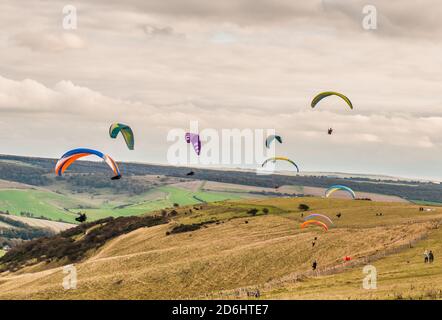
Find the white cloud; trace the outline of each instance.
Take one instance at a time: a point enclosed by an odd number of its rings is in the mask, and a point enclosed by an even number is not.
[[[226,109],[216,113],[209,109],[202,109],[190,104],[179,104],[168,107],[168,111],[157,107],[141,103],[115,99],[84,87],[77,86],[68,81],[62,81],[49,88],[33,80],[14,81],[0,77],[0,116],[4,132],[10,132],[16,141],[21,141],[20,146],[6,134],[0,139],[3,146],[10,146],[25,154],[30,147],[38,155],[57,155],[70,147],[91,146],[104,150],[111,150],[118,153],[118,158],[128,160],[161,162],[165,160],[167,150],[166,135],[169,129],[178,127],[186,129],[190,120],[199,120],[201,129],[209,127],[219,130],[226,128],[253,128],[276,129],[278,133],[284,136],[284,142],[280,151],[302,162],[304,169],[317,170],[336,169],[335,164],[330,161],[330,155],[339,150],[345,155],[348,163],[359,163],[366,155],[366,151],[373,148],[383,150],[389,155],[382,160],[386,163],[400,161],[402,154],[393,154],[390,149],[401,148],[418,150],[429,150],[428,158],[441,155],[442,117],[415,117],[392,114],[388,116],[372,115],[359,115],[348,112],[337,113],[309,109],[288,115],[276,113],[270,117],[267,110],[259,110],[250,114],[244,111]],[[137,152],[128,154],[122,143],[118,144],[108,138],[107,133],[108,126],[115,121],[129,123],[134,129],[137,136]],[[331,126],[336,130],[332,136],[327,135],[326,129]],[[352,150],[351,155],[344,150]],[[319,155],[323,161],[317,161]],[[156,150],[155,155],[150,150]]]
[[[12,36],[11,40],[20,46],[26,47],[34,51],[40,51],[57,52],[69,49],[80,49],[85,47],[85,41],[76,34],[67,32],[59,34],[49,34],[33,32],[23,32]]]
[[[165,161],[165,134],[170,127],[186,127],[189,120],[199,120],[203,127],[229,128],[258,127],[276,128],[286,139],[281,151],[301,161],[304,170],[350,170],[367,172],[400,173],[417,170],[416,175],[436,175],[433,165],[417,166],[416,162],[436,163],[441,154],[442,102],[441,90],[442,76],[435,66],[442,65],[442,22],[439,18],[442,7],[436,0],[426,0],[425,5],[409,0],[402,1],[400,8],[390,2],[373,0],[379,14],[379,30],[367,33],[361,27],[363,1],[328,0],[324,1],[265,1],[247,0],[218,2],[173,0],[165,2],[149,0],[107,1],[76,1],[79,28],[68,32],[62,29],[62,4],[52,0],[29,2],[26,12],[13,0],[0,3],[0,61],[0,121],[10,134],[1,138],[2,152],[56,156],[70,146],[88,143],[117,152],[122,159],[142,161]],[[142,148],[131,154],[106,137],[107,127],[113,121],[127,122],[135,127]],[[337,90],[348,95],[356,108],[350,112],[339,99],[332,97],[313,110],[309,107],[312,96],[323,90]],[[330,125],[336,131],[331,137],[325,133]]]

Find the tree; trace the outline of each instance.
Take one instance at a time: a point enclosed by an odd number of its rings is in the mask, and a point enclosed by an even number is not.
[[[311,208],[307,205],[305,204],[300,204],[298,207],[299,210],[303,211],[307,211]]]
[[[262,210],[264,214],[268,214],[269,213],[269,209],[267,208],[263,208],[263,210]]]
[[[253,208],[248,211],[246,212],[249,214],[253,216],[256,216],[257,212],[258,214],[258,210],[259,209]]]

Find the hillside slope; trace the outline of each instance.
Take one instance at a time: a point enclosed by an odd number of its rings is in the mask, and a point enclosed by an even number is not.
[[[14,273],[6,272],[0,275],[0,299],[128,299],[203,298],[247,298],[246,292],[259,289],[264,298],[395,298],[386,294],[389,290],[368,291],[360,289],[362,278],[361,266],[369,262],[379,265],[379,287],[384,279],[388,279],[390,286],[395,283],[404,290],[409,288],[414,276],[422,276],[426,283],[442,278],[442,268],[437,268],[435,264],[429,268],[421,262],[424,247],[442,251],[437,240],[442,236],[437,228],[442,218],[442,207],[428,212],[419,211],[418,206],[402,203],[386,203],[335,199],[301,198],[292,199],[241,200],[204,205],[201,210],[182,208],[169,223],[146,228],[141,228],[108,241],[105,245],[76,264],[78,279],[77,290],[63,290],[62,283],[64,275],[61,268],[43,264],[26,267]],[[302,220],[298,207],[301,203],[308,204],[313,212],[326,214],[334,220],[334,226],[326,233],[316,227],[300,230],[298,225]],[[170,233],[173,228],[182,224],[189,225],[202,222],[213,222],[193,231],[178,233]],[[344,266],[341,258],[347,255],[352,257],[351,264]],[[311,272],[311,261],[318,260],[318,272]],[[247,211],[256,207],[259,211],[256,216],[250,216]],[[263,208],[270,209],[268,214],[263,214]],[[314,237],[318,238],[313,248],[312,243]],[[336,218],[336,213],[341,213],[341,218]],[[409,261],[405,267],[403,261]]]

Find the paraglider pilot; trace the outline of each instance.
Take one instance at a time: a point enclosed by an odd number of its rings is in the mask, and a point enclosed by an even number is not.
[[[316,270],[317,266],[317,261],[315,261],[317,260],[313,261],[312,266],[312,270]]]
[[[87,217],[85,213],[79,213],[79,217],[75,218],[76,221],[81,223],[86,221],[87,219]]]

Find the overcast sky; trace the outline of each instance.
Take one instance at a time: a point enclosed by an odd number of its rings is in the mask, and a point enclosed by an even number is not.
[[[3,133],[0,137],[0,153],[52,157],[59,157],[64,151],[76,147],[97,148],[119,160],[166,164],[167,134],[171,128],[188,128],[190,120],[199,120],[199,128],[274,128],[283,138],[285,144],[278,146],[277,153],[293,158],[303,171],[338,171],[442,179],[442,2],[435,0],[355,1],[349,0],[234,0],[218,1],[196,0],[55,1],[33,1],[1,0],[0,6],[0,122]],[[129,152],[121,140],[108,139],[109,124],[117,121],[131,125],[136,135],[136,151]],[[311,109],[310,102],[315,93],[331,89],[344,93],[353,101],[354,110],[350,111],[338,97],[323,100],[317,109]],[[377,10],[377,30],[363,30],[363,6],[373,4]],[[63,30],[63,7],[69,4],[77,9],[78,29]],[[326,134],[328,126],[336,129],[332,137]]]

